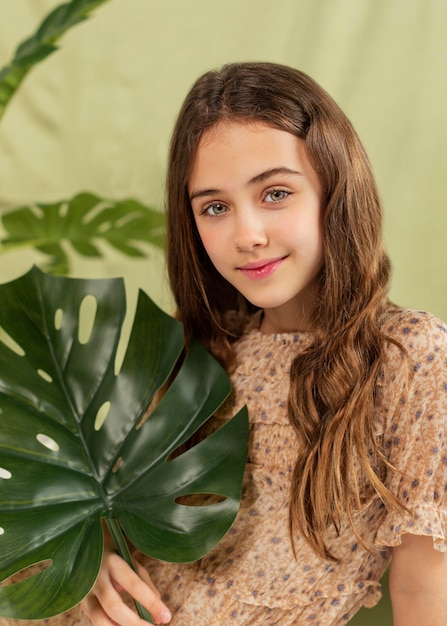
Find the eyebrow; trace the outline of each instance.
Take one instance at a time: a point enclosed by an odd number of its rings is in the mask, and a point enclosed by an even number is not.
[[[281,174],[294,175],[301,176],[304,174],[297,170],[293,170],[286,167],[282,166],[267,170],[255,176],[248,181],[248,185],[253,185],[258,183],[263,182],[276,175]],[[190,202],[197,198],[213,195],[217,193],[221,193],[222,190],[209,188],[201,190],[193,191],[190,196]]]

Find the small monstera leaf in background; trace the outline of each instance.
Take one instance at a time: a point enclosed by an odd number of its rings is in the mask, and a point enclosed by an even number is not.
[[[182,562],[196,560],[209,551],[230,528],[238,509],[247,450],[248,422],[245,409],[194,446],[179,449],[215,412],[230,392],[228,377],[214,359],[196,342],[191,345],[172,383],[148,418],[143,419],[153,397],[171,375],[184,349],[181,325],[163,312],[141,291],[127,345],[122,349],[125,293],[122,279],[84,280],[50,276],[35,268],[17,280],[0,286],[0,582],[38,562],[48,566],[39,573],[0,587],[0,616],[15,619],[42,619],[65,611],[80,602],[90,590],[98,574],[103,550],[102,519],[113,521],[139,550],[157,559]],[[217,494],[210,505],[194,506],[188,503],[193,494]]]
[[[46,16],[34,34],[21,43],[15,52],[14,57],[8,65],[0,70],[0,120],[9,102],[28,73],[34,66],[45,59],[57,49],[56,42],[69,30],[77,24],[85,20],[94,9],[108,0],[72,0],[56,7]]]
[[[67,274],[69,270],[69,258],[62,244],[67,241],[80,255],[87,257],[102,257],[101,251],[96,244],[100,241],[106,242],[123,254],[134,257],[142,257],[146,255],[136,244],[145,242],[162,248],[164,239],[164,217],[162,213],[131,199],[116,201],[105,200],[91,193],[82,192],[70,199],[47,204],[38,204],[28,207],[22,207],[3,214],[2,225],[6,235],[0,242],[4,253],[19,247],[32,247],[47,255],[48,261],[43,269],[59,274]]]

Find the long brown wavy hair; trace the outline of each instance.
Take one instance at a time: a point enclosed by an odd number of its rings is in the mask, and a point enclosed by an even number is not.
[[[308,156],[323,186],[324,266],[320,274],[318,302],[310,321],[315,338],[311,348],[294,359],[291,370],[289,400],[289,418],[305,448],[294,469],[291,490],[290,521],[291,537],[297,529],[318,553],[325,558],[334,558],[325,545],[324,537],[330,523],[338,529],[346,514],[358,536],[353,519],[370,494],[377,494],[388,507],[400,506],[382,482],[387,461],[373,433],[373,419],[378,379],[384,362],[382,322],[389,305],[387,297],[390,268],[381,240],[381,206],[376,185],[367,155],[349,120],[330,96],[313,79],[296,69],[272,63],[237,63],[206,73],[196,81],[183,104],[173,133],[168,164],[167,195],[167,261],[170,281],[187,341],[194,335],[231,371],[234,359],[232,344],[238,339],[249,314],[256,309],[216,271],[205,251],[197,231],[188,196],[188,180],[200,139],[207,130],[222,120],[261,121],[305,140]],[[230,310],[240,324],[227,325]]]

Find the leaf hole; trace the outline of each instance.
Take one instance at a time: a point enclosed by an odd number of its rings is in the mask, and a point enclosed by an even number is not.
[[[110,401],[106,401],[106,402],[102,404],[97,413],[94,424],[94,429],[98,432],[103,425],[106,419],[110,409],[111,404]]]
[[[7,480],[12,478],[12,473],[8,470],[6,468],[0,467],[0,479],[4,479]]]
[[[228,498],[219,494],[200,493],[196,494],[190,494],[182,495],[176,498],[175,501],[178,504],[186,506],[207,506],[217,504],[226,500]]]
[[[0,536],[4,535],[5,534],[5,530],[4,528],[0,526]]]
[[[39,220],[43,218],[44,216],[44,209],[42,206],[33,204],[28,207],[30,212]]]
[[[51,383],[52,381],[53,383],[53,378],[45,371],[41,369],[38,369],[37,372],[39,376],[47,382]]]
[[[139,430],[149,418],[156,407],[157,405],[157,398],[154,398],[139,421],[135,426],[135,430]]]
[[[84,215],[81,220],[81,224],[89,224],[99,216],[103,219],[103,213],[105,209],[110,207],[110,203],[106,201],[98,199],[98,202],[87,211]]]
[[[97,308],[97,299],[92,295],[86,295],[81,302],[79,312],[79,318],[78,339],[81,344],[85,344],[88,343],[92,333],[94,325]]]
[[[14,574],[1,583],[0,582],[0,587],[11,585],[33,577],[40,573],[52,565],[53,561],[51,559],[47,559],[37,563],[29,566],[25,568]]]
[[[113,224],[109,221],[106,221],[99,225],[98,230],[101,234],[103,234],[107,232],[111,229],[112,225]]]
[[[115,473],[118,471],[122,464],[123,460],[122,456],[121,458],[120,456],[115,463],[114,468],[113,466],[112,472]]]
[[[62,328],[63,320],[63,310],[60,308],[58,308],[55,313],[54,320],[54,325],[56,330],[60,330]]]
[[[8,348],[20,356],[24,356],[25,352],[21,346],[0,326],[0,341]]]
[[[137,210],[133,210],[116,220],[115,225],[116,228],[121,228],[134,221],[134,220],[139,218],[140,214],[141,213]]]
[[[62,203],[61,204],[58,211],[59,216],[62,218],[66,217],[68,213],[69,208],[69,204],[66,202]]]
[[[51,451],[56,452],[60,450],[60,447],[56,441],[47,435],[40,433],[36,435],[36,440],[42,445]]]

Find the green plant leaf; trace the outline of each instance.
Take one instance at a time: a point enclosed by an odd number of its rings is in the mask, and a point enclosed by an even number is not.
[[[42,571],[20,582],[9,582],[0,588],[0,616],[13,619],[42,619],[65,611],[80,602],[95,582],[102,558],[102,518],[118,523],[129,540],[142,552],[158,559],[181,562],[199,559],[227,532],[238,510],[247,451],[248,422],[245,408],[203,440],[184,451],[181,447],[214,413],[229,394],[230,384],[224,369],[197,343],[193,341],[179,367],[178,361],[184,350],[182,325],[164,313],[141,291],[129,339],[124,351],[119,344],[125,315],[125,293],[122,279],[85,280],[50,276],[34,268],[23,277],[0,286],[1,307],[0,312],[0,581],[5,581],[15,573],[36,563],[51,564]],[[201,506],[179,503],[179,498],[197,494],[217,494],[214,503]],[[175,370],[176,375],[160,402],[145,420],[148,405]]]
[[[19,45],[10,64],[0,71],[0,120],[10,100],[27,74],[33,66],[40,62],[57,49],[55,42],[72,27],[86,19],[93,10],[108,0],[73,0],[60,5],[50,12],[33,35]]]
[[[51,257],[43,269],[53,273],[66,274],[69,269],[69,261],[62,242],[67,241],[80,254],[87,257],[101,257],[101,252],[95,243],[99,240],[103,240],[122,253],[134,257],[142,257],[146,255],[135,243],[148,243],[161,247],[164,239],[164,218],[163,214],[132,199],[114,202],[105,200],[91,193],[76,194],[72,199],[49,204],[38,204],[32,207],[23,207],[11,211],[2,215],[2,224],[7,236],[1,241],[3,253],[19,247],[33,247]]]

